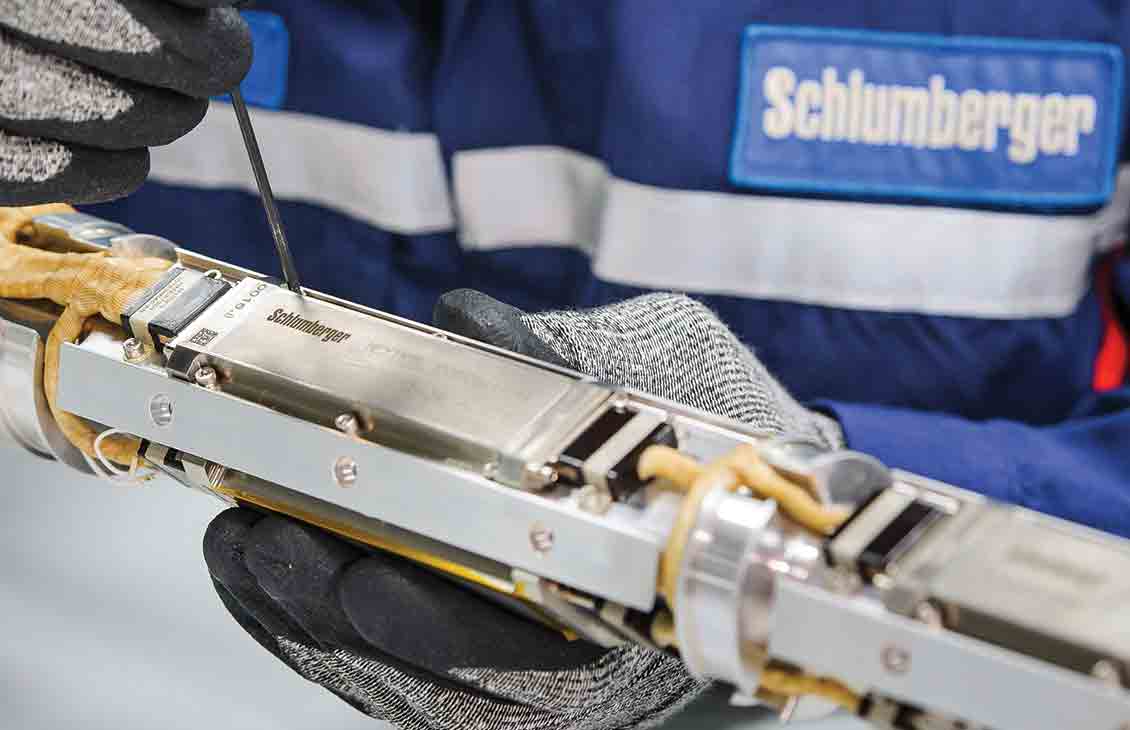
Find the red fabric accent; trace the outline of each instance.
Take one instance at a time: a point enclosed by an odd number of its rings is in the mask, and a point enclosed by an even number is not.
[[[1103,338],[1096,357],[1093,376],[1093,389],[1099,392],[1116,389],[1125,382],[1130,363],[1130,346],[1125,328],[1118,318],[1113,287],[1113,280],[1116,266],[1124,251],[1119,249],[1107,256],[1100,264],[1096,273],[1096,287],[1100,302],[1104,330]]]

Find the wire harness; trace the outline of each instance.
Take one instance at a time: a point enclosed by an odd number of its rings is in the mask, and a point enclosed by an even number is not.
[[[170,265],[168,261],[152,258],[116,258],[105,252],[83,253],[58,253],[34,248],[40,237],[33,219],[43,214],[75,212],[70,206],[55,204],[22,208],[0,208],[0,297],[15,299],[48,299],[65,308],[49,334],[45,349],[44,390],[51,411],[60,429],[69,441],[88,458],[128,465],[133,463],[139,447],[136,437],[116,432],[105,436],[94,445],[100,434],[87,422],[57,407],[58,366],[61,343],[78,341],[99,316],[111,323],[117,323],[134,298],[157,281]]]
[[[659,573],[659,591],[676,614],[677,581],[687,543],[702,503],[708,494],[720,488],[733,492],[746,487],[760,498],[775,500],[783,512],[800,526],[822,538],[830,534],[848,519],[849,511],[821,504],[804,488],[782,476],[761,458],[755,446],[745,443],[714,462],[705,465],[673,448],[662,446],[651,446],[641,454],[637,470],[641,479],[659,478],[684,495],[684,500],[662,560]],[[815,696],[831,702],[855,714],[860,712],[862,697],[841,682],[780,666],[765,657],[766,665],[761,671],[759,691],[787,698]],[[669,615],[652,628],[660,645],[671,646],[676,642]]]

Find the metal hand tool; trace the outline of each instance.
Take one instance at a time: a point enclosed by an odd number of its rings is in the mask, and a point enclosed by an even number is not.
[[[279,258],[285,283],[288,289],[298,294],[302,294],[297,270],[292,256],[255,134],[247,107],[238,86],[230,92],[231,98],[250,163],[252,167],[263,206],[271,231]]]

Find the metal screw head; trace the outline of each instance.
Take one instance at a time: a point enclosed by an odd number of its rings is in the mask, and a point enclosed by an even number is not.
[[[889,672],[893,674],[904,674],[909,670],[911,658],[908,651],[900,647],[892,645],[888,645],[881,650],[881,662],[884,668]]]
[[[555,537],[553,531],[540,523],[534,523],[531,527],[529,533],[530,544],[536,552],[543,554],[548,552],[554,547]]]
[[[357,417],[351,413],[344,413],[335,417],[334,422],[335,427],[341,432],[352,435],[359,433],[360,427]]]
[[[146,359],[148,353],[144,344],[139,340],[135,338],[129,338],[122,342],[123,356],[127,362],[135,363]]]
[[[1112,661],[1103,659],[1096,662],[1092,668],[1091,674],[1102,683],[1115,688],[1121,687],[1121,679],[1120,672],[1117,665]]]
[[[586,485],[577,490],[576,495],[577,504],[584,511],[593,514],[603,514],[607,512],[613,501],[611,495],[605,490],[600,489],[593,485]]]
[[[534,463],[526,464],[522,477],[522,488],[529,491],[538,491],[551,486],[558,481],[558,473],[551,465]]]
[[[210,390],[214,390],[218,388],[218,375],[216,370],[210,366],[202,366],[196,370],[194,377],[196,383],[200,386]]]
[[[924,601],[915,607],[914,615],[920,621],[930,626],[938,628],[943,627],[944,623],[942,612],[932,603],[928,601]]]
[[[174,413],[172,400],[167,394],[157,394],[149,401],[149,412],[151,419],[156,426],[163,427],[167,426],[172,422]]]
[[[338,485],[342,487],[349,487],[356,483],[358,476],[358,466],[354,459],[347,457],[340,457],[335,463],[333,469],[334,478]]]

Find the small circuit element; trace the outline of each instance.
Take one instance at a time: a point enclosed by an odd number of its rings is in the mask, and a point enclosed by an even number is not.
[[[660,415],[647,411],[610,407],[577,436],[562,453],[554,466],[558,474],[558,482],[573,487],[591,486],[610,495],[614,500],[621,501],[629,498],[647,483],[637,475],[638,461],[644,450],[653,445],[677,447],[677,439],[674,430]]]
[[[164,344],[171,340],[229,290],[231,286],[221,278],[178,266],[174,266],[122,313],[121,323],[128,333],[144,345],[160,352]]]

